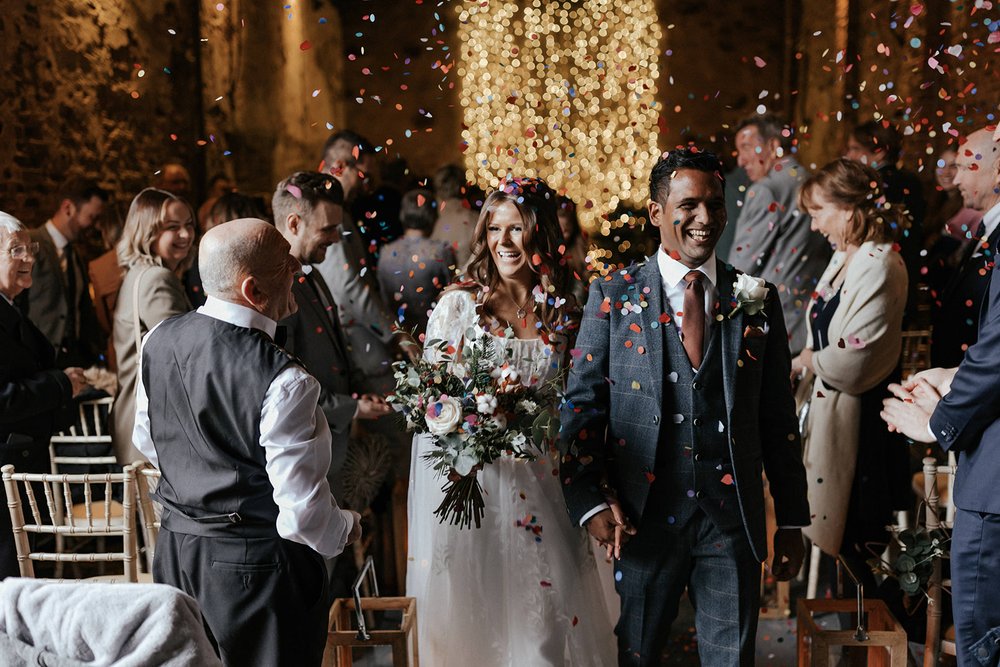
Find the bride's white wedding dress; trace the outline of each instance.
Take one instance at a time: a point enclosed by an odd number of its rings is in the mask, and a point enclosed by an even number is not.
[[[441,501],[443,480],[422,458],[432,443],[427,435],[415,437],[409,485],[409,556],[406,585],[408,595],[417,598],[420,659],[427,667],[530,667],[551,665],[608,666],[616,665],[616,645],[595,561],[586,531],[569,523],[558,472],[558,455],[554,452],[528,463],[504,457],[477,473],[485,496],[485,516],[481,528],[463,529],[440,523],[434,513]],[[426,340],[447,340],[459,350],[465,330],[473,327],[479,335],[490,335],[481,329],[474,296],[464,290],[455,290],[443,294],[428,323]],[[498,348],[512,351],[511,362],[524,379],[532,376],[543,382],[556,374],[561,360],[543,341],[494,337]]]

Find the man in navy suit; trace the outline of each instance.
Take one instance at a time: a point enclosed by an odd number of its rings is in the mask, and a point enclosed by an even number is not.
[[[996,277],[997,266],[991,262],[987,296],[979,321],[978,340],[967,351],[958,368],[935,368],[919,374],[902,386],[890,385],[895,397],[885,400],[882,415],[889,426],[920,442],[937,442],[947,451],[957,451],[959,456],[953,499],[956,508],[951,545],[952,597],[959,665],[996,665],[1000,659],[1000,608],[995,602],[1000,590],[1000,496],[997,492],[997,481],[1000,477],[1000,297],[1000,281]],[[1000,134],[988,129],[973,133],[959,150],[957,178],[966,200],[985,212],[984,221],[987,226],[1000,224]]]
[[[561,471],[569,514],[616,556],[615,578],[623,609],[617,629],[620,665],[658,665],[684,588],[695,606],[700,659],[706,666],[752,665],[759,604],[760,564],[767,556],[762,472],[766,472],[780,528],[775,536],[772,572],[781,580],[797,573],[804,555],[800,528],[810,523],[798,427],[790,385],[790,352],[776,287],[740,273],[715,258],[714,248],[727,222],[720,161],[710,153],[680,148],[660,160],[651,172],[649,209],[651,223],[659,228],[661,247],[654,258],[591,283],[561,416],[563,455]]]
[[[957,152],[955,182],[961,193],[966,207],[985,214],[979,224],[970,226],[972,241],[964,253],[955,274],[935,301],[935,309],[932,316],[933,331],[931,349],[932,365],[946,368],[959,366],[967,349],[977,341],[980,314],[990,282],[997,244],[1000,240],[1000,211],[989,212],[995,199],[988,161],[993,140],[991,131],[981,130],[971,134]]]

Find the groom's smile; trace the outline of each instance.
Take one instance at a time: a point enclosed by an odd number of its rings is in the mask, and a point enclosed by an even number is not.
[[[669,191],[664,202],[650,201],[648,205],[652,224],[659,228],[662,248],[674,258],[691,268],[701,266],[710,258],[726,224],[726,215],[724,195],[720,180],[716,174],[692,169],[680,169],[673,174],[669,184]]]

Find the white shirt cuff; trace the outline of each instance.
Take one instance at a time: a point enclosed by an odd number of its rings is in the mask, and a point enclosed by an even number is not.
[[[581,518],[580,522],[580,526],[585,525],[588,520],[605,509],[609,509],[611,507],[606,503],[602,503],[589,511]]]
[[[927,426],[927,431],[930,436],[933,439],[931,440],[935,442],[937,441],[937,437],[934,432],[930,425],[929,420]]]

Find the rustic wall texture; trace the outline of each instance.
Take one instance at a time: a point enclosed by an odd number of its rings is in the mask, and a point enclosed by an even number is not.
[[[314,168],[329,126],[342,124],[342,39],[338,11],[329,3],[307,1],[301,9],[250,0],[127,0],[18,2],[3,0],[0,4],[0,56],[5,64],[0,90],[4,103],[0,111],[0,207],[34,225],[45,221],[55,204],[53,192],[65,175],[78,174],[95,177],[114,192],[120,216],[137,190],[152,183],[162,162],[178,158],[192,171],[196,204],[206,175],[228,173],[248,192],[270,192],[278,180],[295,169]]]
[[[67,173],[96,176],[116,193],[120,209],[169,157],[178,157],[191,168],[197,195],[207,174],[226,172],[247,192],[269,193],[276,181],[295,169],[317,167],[321,145],[331,131],[348,126],[368,136],[388,156],[405,155],[416,174],[428,174],[445,162],[462,160],[462,115],[458,103],[454,37],[461,0],[290,0],[283,3],[237,0],[0,0],[0,56],[5,64],[0,86],[0,206],[31,223],[43,222],[53,204],[51,192]],[[732,149],[722,141],[735,123],[760,105],[788,116],[801,128],[799,152],[803,162],[821,164],[840,153],[850,127],[879,113],[900,123],[907,133],[905,161],[929,178],[934,155],[956,135],[997,120],[999,95],[997,11],[976,8],[984,3],[910,0],[659,0],[664,35],[660,60],[661,148],[693,140]]]
[[[197,14],[190,2],[154,0],[109,0],[87,3],[78,0],[4,1],[0,10],[0,58],[4,63],[4,75],[0,80],[0,187],[0,206],[31,224],[46,220],[54,203],[52,193],[64,176],[70,172],[96,177],[116,192],[133,192],[150,181],[160,162],[173,155],[193,164],[196,138],[200,135],[199,80],[195,55],[198,47]]]

